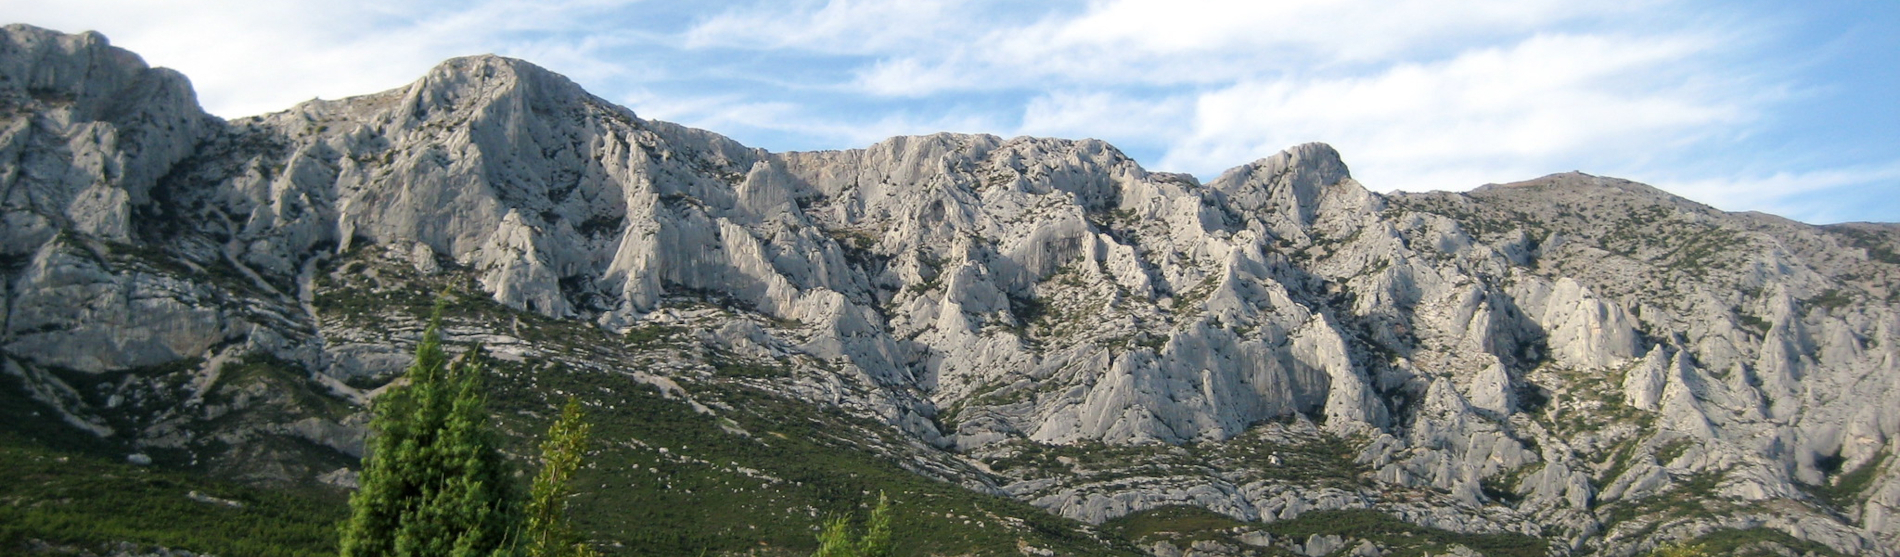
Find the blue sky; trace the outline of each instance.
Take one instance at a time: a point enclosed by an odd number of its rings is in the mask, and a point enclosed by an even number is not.
[[[390,3],[382,0],[141,2],[0,0],[2,18],[70,32],[97,30],[156,64],[188,73],[208,110],[227,118],[274,111],[313,97],[336,98],[402,86],[447,57],[488,52],[523,58],[567,75],[601,97],[629,106],[641,115],[710,129],[773,151],[859,148],[892,135],[945,131],[1106,139],[1152,170],[1189,172],[1205,178],[1295,144],[1320,140],[1338,147],[1358,180],[1374,190],[1455,190],[1573,170],[1638,180],[1726,210],[1761,210],[1809,222],[1900,221],[1900,1],[1827,1],[1326,0],[1247,2],[1118,0],[1033,2],[910,0],[687,2],[584,0]]]

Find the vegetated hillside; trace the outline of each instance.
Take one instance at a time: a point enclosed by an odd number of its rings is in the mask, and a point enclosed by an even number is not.
[[[1733,552],[1893,555],[1900,532],[1900,463],[1890,457],[1900,421],[1896,295],[1900,230],[1892,225],[1811,226],[1764,215],[1723,213],[1636,183],[1571,173],[1458,193],[1376,195],[1355,182],[1336,151],[1302,144],[1209,180],[1147,171],[1102,141],[936,134],[832,153],[767,153],[704,131],[639,118],[532,64],[490,55],[449,60],[406,88],[226,122],[201,112],[184,78],[88,35],[66,35],[16,24],[0,39],[0,271],[5,277],[3,349],[11,446],[31,457],[151,461],[157,471],[281,490],[345,490],[362,451],[363,405],[401,372],[434,296],[449,297],[448,341],[492,359],[492,405],[520,460],[560,399],[581,396],[603,441],[580,476],[579,519],[608,554],[801,552],[824,515],[863,509],[881,490],[892,496],[904,554],[1383,554],[1635,555],[1679,539]],[[10,529],[6,541],[178,543],[147,530],[51,526]],[[7,495],[22,516],[85,511],[95,502],[42,490]],[[174,505],[184,483],[148,492]]]

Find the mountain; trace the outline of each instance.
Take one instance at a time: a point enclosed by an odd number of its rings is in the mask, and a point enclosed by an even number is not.
[[[861,150],[771,153],[701,130],[641,118],[532,63],[489,55],[451,59],[404,88],[228,121],[204,114],[186,80],[104,40],[13,24],[0,33],[0,299],[5,439],[21,459],[79,458],[122,474],[185,473],[170,484],[334,497],[353,484],[366,421],[363,405],[402,372],[434,299],[443,297],[450,342],[488,354],[492,407],[519,460],[565,396],[583,398],[603,440],[581,477],[580,521],[609,554],[808,552],[813,524],[889,492],[905,552],[918,554],[1387,555],[1639,555],[1678,540],[1736,554],[1893,555],[1900,553],[1900,333],[1900,225],[1859,223],[1817,227],[1763,214],[1723,212],[1638,183],[1571,172],[1461,192],[1375,194],[1353,180],[1339,153],[1324,144],[1299,145],[1200,182],[1192,176],[1148,171],[1103,141],[946,134],[893,138]],[[85,500],[0,491],[18,512],[87,512]],[[16,544],[158,539],[13,530]]]

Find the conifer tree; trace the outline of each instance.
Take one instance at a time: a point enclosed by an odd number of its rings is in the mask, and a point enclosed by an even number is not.
[[[558,420],[551,427],[542,445],[542,468],[533,481],[526,510],[526,527],[523,541],[526,545],[526,554],[531,557],[591,557],[597,553],[584,543],[584,539],[572,526],[566,517],[566,499],[573,493],[572,480],[586,449],[591,428],[584,420],[579,399],[569,397]]]
[[[480,386],[481,366],[473,359],[479,348],[451,361],[441,347],[440,319],[441,303],[417,347],[416,358],[406,375],[409,384],[391,388],[374,402],[368,451],[359,481],[361,487],[350,497],[351,514],[341,532],[340,554],[344,557],[490,556],[507,554],[514,525],[518,523],[519,497],[488,426],[485,402]]]
[[[854,538],[849,531],[849,515],[837,516],[826,520],[818,536],[819,548],[813,557],[887,557],[892,554],[889,499],[880,491],[878,504],[871,513],[864,536]]]

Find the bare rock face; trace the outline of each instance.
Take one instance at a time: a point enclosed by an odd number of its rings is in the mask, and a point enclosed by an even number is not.
[[[1900,532],[1900,460],[1891,457],[1899,427],[1900,227],[1870,224],[1816,227],[1763,215],[1723,213],[1636,183],[1572,173],[1457,193],[1377,195],[1352,179],[1339,153],[1324,144],[1299,145],[1201,182],[1190,176],[1149,172],[1103,141],[946,134],[893,138],[861,150],[771,154],[708,132],[640,118],[533,64],[489,55],[449,60],[405,88],[227,122],[203,114],[184,79],[89,35],[68,35],[17,25],[0,32],[0,264],[6,371],[86,429],[155,446],[193,446],[178,424],[267,408],[275,418],[226,435],[231,447],[278,435],[346,455],[360,450],[361,417],[323,414],[267,392],[213,388],[222,369],[295,369],[354,403],[373,395],[348,384],[398,373],[407,362],[399,334],[348,324],[320,302],[346,279],[389,289],[465,276],[494,303],[619,334],[680,327],[705,350],[797,369],[759,387],[883,421],[937,456],[923,472],[1094,523],[1169,506],[1193,505],[1246,521],[1286,520],[1314,510],[1374,509],[1413,523],[1463,533],[1523,533],[1552,541],[1553,554],[1625,554],[1723,529],[1768,528],[1848,554],[1893,555]],[[54,371],[109,374],[193,361],[180,412],[130,433],[113,433]],[[628,375],[671,396],[689,397],[691,375],[666,366]],[[469,331],[509,358],[536,352],[520,331]],[[339,485],[349,476],[328,461],[274,469]],[[712,317],[666,303],[683,296],[715,301],[738,317]],[[1294,551],[1347,549],[1345,539],[1309,539]],[[1048,447],[1095,447],[1098,454],[1044,459]],[[602,354],[576,364],[611,368],[632,360]],[[1699,501],[1701,515],[1671,514],[1677,500]],[[392,265],[330,268],[339,259]]]
[[[123,271],[109,262],[116,248],[133,241],[132,220],[138,207],[150,204],[158,182],[222,124],[199,109],[188,81],[173,70],[147,68],[135,54],[112,47],[98,34],[69,35],[21,25],[0,28],[0,103],[9,111],[0,130],[0,156],[9,162],[0,173],[0,256],[12,262],[4,340],[10,353],[42,363],[85,371],[152,365],[196,355],[226,338],[227,326],[216,312],[203,307],[204,289],[194,283]]]
[[[68,35],[21,25],[9,25],[0,34],[0,100],[14,110],[0,136],[0,152],[12,163],[0,181],[8,219],[3,223],[6,253],[19,255],[63,229],[109,240],[129,241],[132,208],[149,202],[152,188],[178,162],[193,153],[197,143],[214,130],[217,121],[203,113],[186,78],[172,70],[148,68],[135,54],[109,46],[105,38],[95,33]]]

